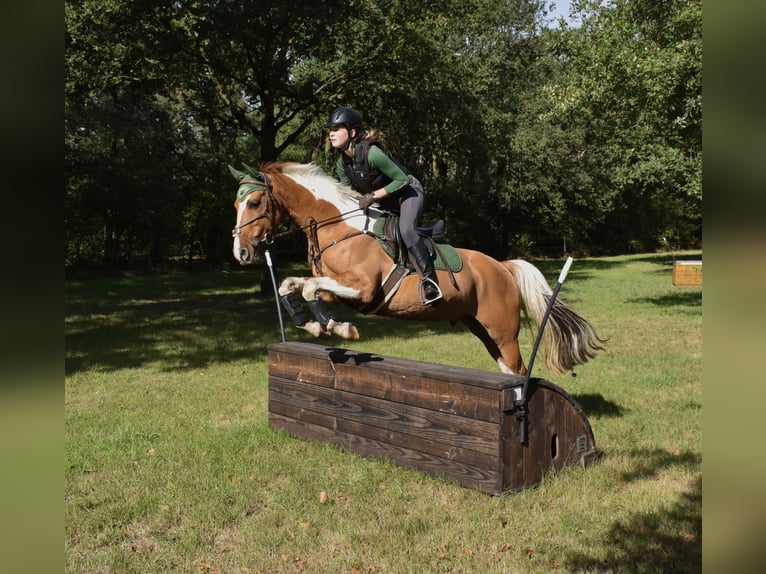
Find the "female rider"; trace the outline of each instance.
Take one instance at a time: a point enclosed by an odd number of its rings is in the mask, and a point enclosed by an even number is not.
[[[442,299],[442,293],[435,280],[434,266],[427,245],[427,239],[419,235],[416,228],[423,213],[424,195],[422,184],[389,156],[383,146],[375,137],[364,130],[361,115],[350,107],[341,107],[331,113],[325,127],[329,128],[329,139],[333,147],[341,152],[337,162],[336,171],[341,183],[348,185],[364,195],[359,200],[359,207],[366,211],[373,202],[378,202],[382,209],[399,214],[399,228],[401,236],[421,276],[421,300],[423,304],[432,304]]]

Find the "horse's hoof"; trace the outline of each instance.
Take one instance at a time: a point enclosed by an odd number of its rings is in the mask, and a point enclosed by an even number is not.
[[[360,338],[358,330],[354,325],[349,324],[349,326],[347,330],[348,332],[347,336],[345,338],[349,340],[359,340]]]

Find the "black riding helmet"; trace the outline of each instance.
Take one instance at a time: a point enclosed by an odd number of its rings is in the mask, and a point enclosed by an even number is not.
[[[346,127],[348,129],[355,129],[358,131],[362,130],[362,117],[357,111],[349,107],[339,107],[331,113],[327,122],[324,126],[328,128],[341,125]]]

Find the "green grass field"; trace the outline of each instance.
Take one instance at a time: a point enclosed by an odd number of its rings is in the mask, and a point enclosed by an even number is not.
[[[260,269],[68,281],[66,285],[65,470],[65,571],[73,573],[377,573],[697,572],[701,571],[702,441],[702,287],[672,286],[670,255],[643,255],[576,260],[560,295],[609,339],[608,351],[576,370],[576,377],[548,373],[540,356],[534,374],[560,385],[581,405],[592,426],[600,456],[595,464],[547,476],[539,487],[495,497],[380,460],[369,460],[322,443],[296,439],[268,428],[266,346],[281,339],[275,301],[258,293]],[[496,371],[494,362],[464,327],[366,317],[338,307],[337,315],[357,323],[362,339],[353,343],[332,339],[332,345],[388,355]],[[553,284],[564,261],[534,261]],[[522,350],[528,360],[534,334],[523,333]],[[313,340],[290,325],[287,340]],[[696,259],[700,253],[680,253],[681,258]]]

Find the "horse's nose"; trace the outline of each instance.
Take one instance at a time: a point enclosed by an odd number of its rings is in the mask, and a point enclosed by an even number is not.
[[[241,262],[247,262],[249,259],[249,251],[245,248],[241,248],[239,252],[239,258]]]

